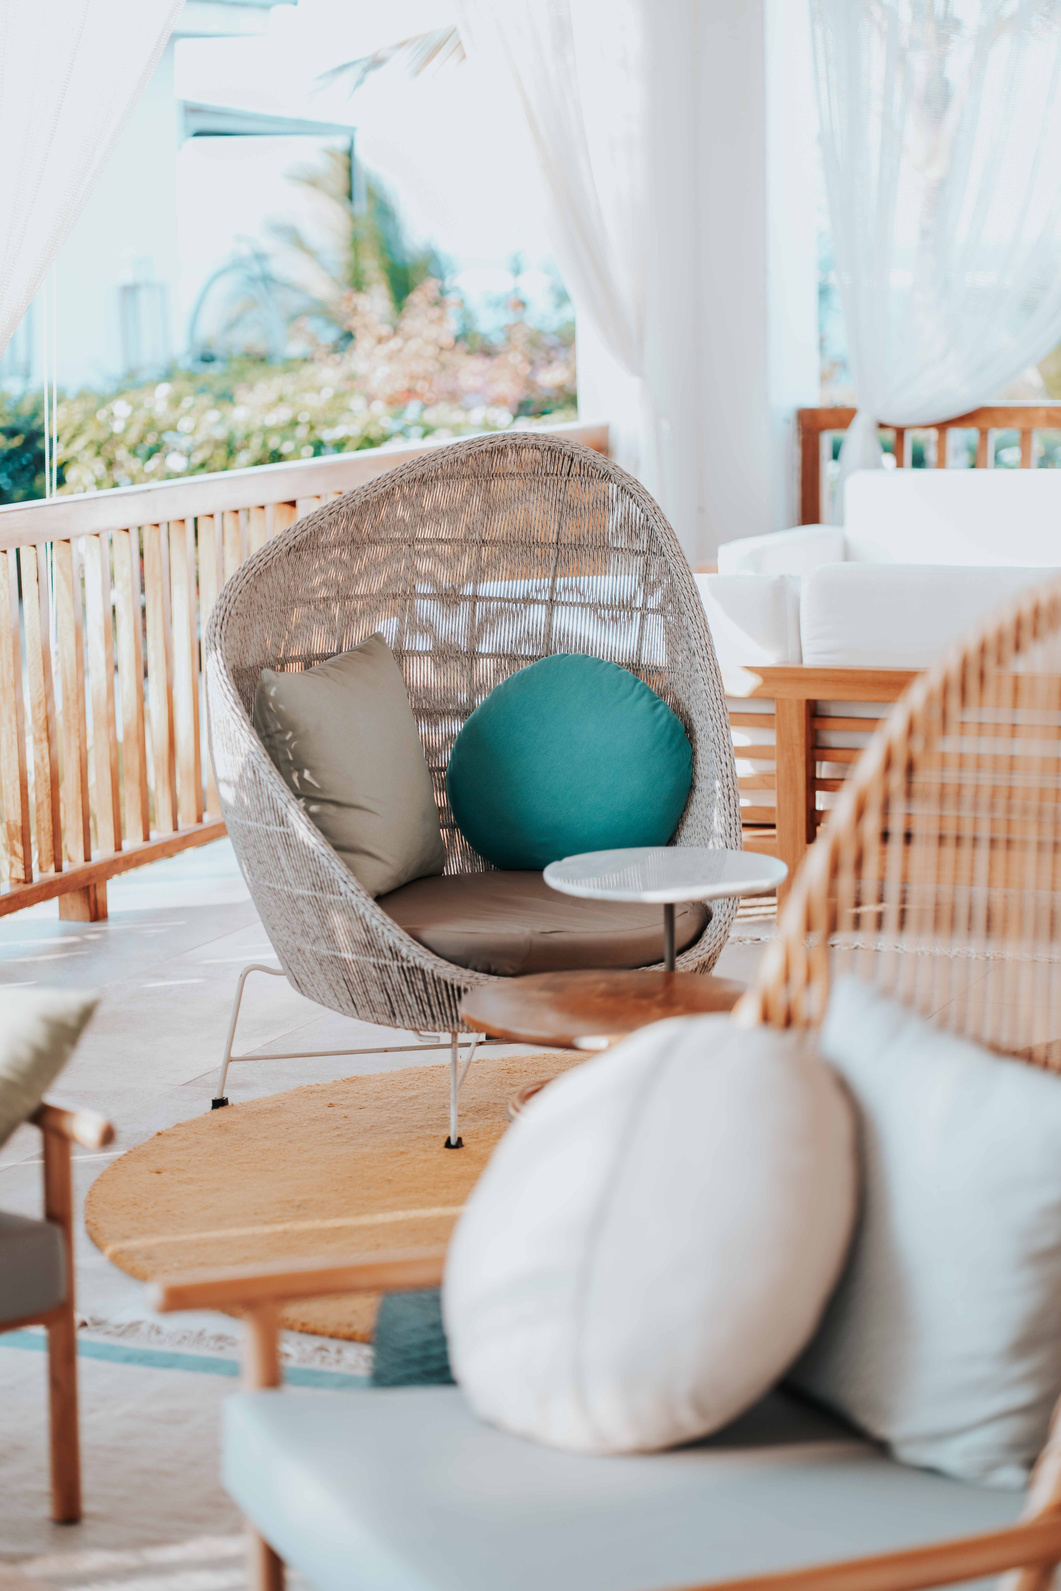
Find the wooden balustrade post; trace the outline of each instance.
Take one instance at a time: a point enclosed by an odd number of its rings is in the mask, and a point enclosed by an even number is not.
[[[60,714],[63,752],[62,781],[63,830],[65,858],[74,865],[91,861],[91,823],[88,768],[88,742],[83,629],[81,559],[73,541],[64,540],[54,543],[54,569],[57,636],[61,686]],[[69,891],[59,898],[59,915],[61,920],[94,921],[107,915],[105,886],[89,885],[82,889]]]
[[[33,877],[32,838],[26,746],[16,552],[0,552],[0,700],[4,705],[0,717],[0,808],[3,814],[3,838],[9,882],[14,885],[28,883]]]
[[[33,744],[34,780],[34,815],[36,831],[38,867],[41,872],[61,872],[63,867],[62,818],[60,795],[59,754],[51,652],[46,546],[37,543],[19,549]]]

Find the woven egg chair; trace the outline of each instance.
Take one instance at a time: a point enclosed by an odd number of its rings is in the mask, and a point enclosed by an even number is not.
[[[736,1021],[784,1026],[815,1026],[824,1018],[832,977],[854,973],[939,1025],[1004,1055],[1061,1071],[1061,581],[1031,588],[914,682],[870,743],[801,867],[754,984],[733,1011]]]
[[[621,665],[645,681],[681,717],[693,749],[693,783],[674,844],[741,848],[737,783],[722,683],[702,605],[689,565],[660,509],[640,484],[609,460],[580,445],[548,434],[504,433],[447,445],[325,505],[272,540],[232,575],[217,601],[205,639],[210,741],[221,806],[237,858],[284,975],[298,992],[345,1017],[444,1039],[450,1049],[450,1145],[458,1144],[457,1096],[475,1044],[461,1052],[461,996],[492,977],[446,961],[407,934],[359,884],[312,823],[275,768],[251,724],[251,707],[262,669],[303,670],[382,632],[401,669],[435,788],[449,874],[489,871],[456,828],[445,797],[445,772],[452,744],[466,719],[497,684],[538,659],[561,652],[590,654]],[[722,902],[677,960],[680,968],[708,973],[726,942],[736,903]],[[214,1105],[223,1104],[227,1067],[232,1051],[246,969],[241,973]]]

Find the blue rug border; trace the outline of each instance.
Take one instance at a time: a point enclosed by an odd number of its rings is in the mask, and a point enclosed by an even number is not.
[[[186,1371],[236,1378],[240,1375],[241,1366],[236,1359],[156,1348],[78,1338],[78,1357],[159,1369]],[[360,1390],[370,1387],[370,1377],[303,1366],[284,1366],[283,1381],[287,1385],[334,1390]],[[47,1337],[43,1330],[24,1329],[0,1334],[0,1349],[7,1348],[44,1352],[47,1346]]]

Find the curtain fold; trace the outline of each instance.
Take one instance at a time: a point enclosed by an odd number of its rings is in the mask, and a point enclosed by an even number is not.
[[[0,355],[7,346],[43,276],[76,221],[131,112],[157,64],[183,5],[183,0],[0,0],[0,227]]]
[[[647,371],[645,305],[652,239],[649,182],[649,7],[641,0],[611,0],[605,15],[594,0],[457,0],[455,7],[462,40],[484,67],[508,83],[545,181],[552,222],[552,241],[559,268],[581,321],[590,318],[594,334],[630,383],[632,413],[617,451],[621,460],[662,500],[665,495],[661,454],[661,423]]]
[[[842,484],[849,471],[881,464],[877,421],[910,427],[957,415],[991,400],[1061,340],[1061,7],[1056,0],[811,0],[822,152],[836,267],[858,414],[844,442],[835,504],[842,515]]]

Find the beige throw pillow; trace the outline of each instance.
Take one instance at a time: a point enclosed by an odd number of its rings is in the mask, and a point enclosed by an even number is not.
[[[0,1146],[31,1115],[66,1062],[98,1003],[95,994],[46,990],[7,989],[0,994]]]
[[[360,883],[373,896],[384,894],[414,879],[443,872],[445,854],[431,781],[401,672],[383,637],[377,633],[354,649],[301,672],[263,670],[253,704],[253,724],[268,753],[303,809]]]

